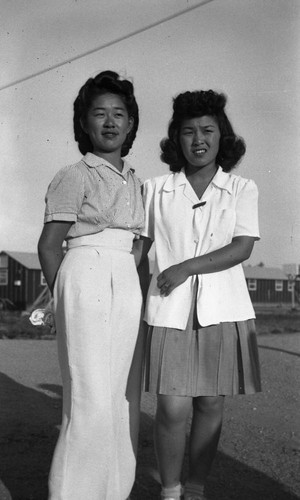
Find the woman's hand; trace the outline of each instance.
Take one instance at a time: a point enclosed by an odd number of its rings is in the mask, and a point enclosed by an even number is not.
[[[194,275],[213,273],[225,270],[238,264],[249,258],[256,238],[247,236],[234,237],[231,243],[222,248],[201,256],[189,259],[177,265],[172,266],[163,271],[157,278],[157,284],[160,290],[161,296],[168,296],[176,287],[185,282],[188,277]]]
[[[162,272],[157,278],[157,285],[160,290],[160,294],[163,296],[167,296],[177,287],[186,281],[189,276],[185,262],[179,264],[171,266]]]

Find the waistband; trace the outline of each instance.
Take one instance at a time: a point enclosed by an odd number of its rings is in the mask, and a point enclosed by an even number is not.
[[[103,231],[96,233],[74,238],[68,240],[67,245],[68,250],[78,247],[85,246],[106,248],[120,250],[128,252],[131,252],[132,248],[133,240],[135,235],[131,232],[126,230],[105,228]]]

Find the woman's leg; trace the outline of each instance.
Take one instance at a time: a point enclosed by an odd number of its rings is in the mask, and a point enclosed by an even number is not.
[[[185,450],[186,438],[186,428],[187,420],[190,414],[192,406],[192,397],[162,395],[158,395],[157,402],[157,409],[155,425],[155,446],[158,464],[161,480],[163,487],[169,488],[178,485],[180,482],[181,472]]]
[[[223,415],[224,400],[223,396],[210,397],[206,396],[202,396],[193,399],[193,416],[190,436],[189,451],[190,464],[189,465],[189,478],[188,482],[198,484],[203,484],[209,473],[216,454],[221,431]]]

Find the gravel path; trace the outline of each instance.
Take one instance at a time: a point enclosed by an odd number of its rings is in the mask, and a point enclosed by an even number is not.
[[[300,333],[289,334],[260,335],[258,340],[262,370],[263,392],[253,396],[227,398],[224,425],[218,454],[207,487],[208,500],[300,500],[300,398],[299,391],[300,369]],[[56,354],[56,341],[14,340],[0,340],[1,392],[0,427],[0,500],[47,500],[47,476],[54,446],[57,438],[61,409],[61,386]],[[159,498],[159,486],[156,480],[155,461],[152,434],[155,399],[144,393],[142,403],[142,416],[137,474],[137,478],[131,500],[155,500]]]

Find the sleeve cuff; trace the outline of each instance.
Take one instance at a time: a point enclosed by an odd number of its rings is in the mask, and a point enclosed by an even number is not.
[[[243,231],[233,234],[232,238],[242,236],[248,236],[253,238],[258,241],[259,240],[261,239],[260,235],[256,233],[254,234],[253,232],[252,234],[246,231]]]
[[[71,213],[52,213],[54,214],[49,214],[45,215],[44,219],[44,223],[55,221],[61,221],[72,222],[76,222],[77,220],[77,214]]]

